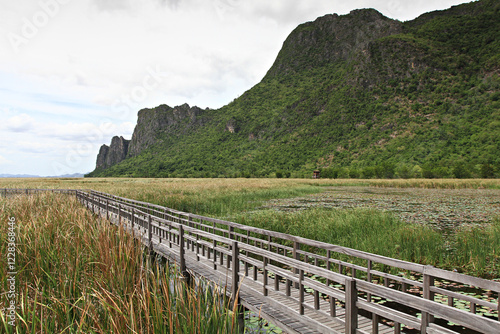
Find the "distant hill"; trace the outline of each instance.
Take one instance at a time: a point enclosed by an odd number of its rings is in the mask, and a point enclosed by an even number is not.
[[[347,15],[327,15],[300,25],[287,37],[275,62],[261,82],[227,105],[217,110],[205,109],[184,105],[173,108],[165,105],[139,111],[137,124],[130,141],[115,136],[110,146],[103,145],[97,159],[96,170],[86,176],[187,177],[256,177],[277,176],[310,177],[314,169],[322,168],[324,177],[498,177],[500,173],[500,2],[491,0],[482,0],[426,14],[404,23],[385,17],[374,9],[356,10]]]
[[[37,175],[21,174],[0,174],[0,178],[80,178],[84,177],[85,174],[81,173],[76,173],[72,174],[68,174],[57,176],[41,176]]]

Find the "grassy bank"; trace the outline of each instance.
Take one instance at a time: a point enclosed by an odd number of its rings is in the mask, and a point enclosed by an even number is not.
[[[150,265],[148,257],[143,254],[141,245],[123,230],[93,216],[73,198],[50,194],[35,196],[23,196],[0,199],[0,309],[5,309],[10,301],[6,292],[10,292],[7,278],[15,277],[17,316],[17,328],[12,327],[4,313],[0,312],[0,331],[7,333],[209,333],[221,333],[232,332],[235,316],[225,308],[218,294],[212,293],[210,289],[187,289],[173,268]],[[8,235],[8,219],[15,220],[16,248],[15,269],[7,271]],[[14,270],[18,272],[14,276],[7,273]]]

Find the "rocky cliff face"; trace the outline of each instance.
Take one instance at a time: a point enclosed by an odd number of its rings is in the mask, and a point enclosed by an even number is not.
[[[204,123],[203,117],[200,117],[205,110],[195,106],[191,107],[187,104],[172,108],[167,105],[161,105],[155,108],[147,109],[143,109],[138,112],[138,121],[133,133],[131,140],[127,140],[122,137],[113,136],[110,146],[106,145],[102,145],[98,154],[96,164],[96,169],[105,169],[110,167],[119,163],[128,157],[132,157],[137,155],[155,143],[161,142],[163,138],[170,136],[178,136],[183,134]]]
[[[187,104],[172,108],[167,105],[161,105],[155,108],[140,110],[138,114],[138,121],[132,137],[128,154],[130,156],[136,156],[152,145],[162,140],[161,137],[181,135],[191,129],[202,124],[204,119],[200,118],[204,110],[195,106],[191,107]]]
[[[122,161],[127,157],[128,149],[130,141],[125,139],[122,137],[115,136],[112,139],[110,146],[102,145],[98,154],[96,164],[96,169],[104,169],[116,164]]]
[[[356,52],[365,52],[371,42],[380,38],[403,32],[403,27],[401,22],[386,17],[374,9],[353,10],[350,14],[341,16],[332,14],[321,17],[312,22],[308,22],[300,25],[293,31],[285,41],[272,68],[267,72],[266,79],[290,74],[316,67],[341,61],[349,61]]]

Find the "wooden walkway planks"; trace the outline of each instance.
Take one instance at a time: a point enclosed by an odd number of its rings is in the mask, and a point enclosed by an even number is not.
[[[263,287],[263,278],[259,275],[257,282],[245,274],[244,266],[240,265],[240,274],[243,279],[240,283],[239,294],[241,301],[241,305],[282,329],[288,333],[345,333],[345,327],[343,323],[334,321],[331,317],[319,315],[309,310],[314,308],[314,297],[310,294],[305,295],[305,303],[310,307],[305,309],[303,317],[289,316],[297,312],[298,306],[297,302],[285,296],[281,291],[286,291],[286,282],[278,281],[279,291],[269,289],[269,294],[265,297],[260,294]],[[228,266],[218,265],[217,269],[213,270],[213,260],[209,259],[207,255],[204,256],[192,251],[190,247],[185,247],[185,258],[186,266],[192,275],[204,278],[220,287],[222,291],[226,290],[229,298],[233,283]],[[163,240],[160,244],[159,236],[153,235],[152,239],[153,243],[152,250],[168,260],[176,263],[180,262],[180,247],[173,242],[170,248],[167,241]],[[123,226],[138,237],[146,247],[150,244],[147,236],[148,230],[135,227],[133,233],[130,221],[121,220]],[[358,330],[370,334],[372,325],[371,319],[360,317]],[[339,320],[344,321],[345,315],[345,309],[336,305],[336,313]],[[390,327],[380,324],[379,329],[380,334],[393,332]],[[295,299],[299,299],[299,289],[292,286],[290,295]],[[330,303],[320,298],[321,309],[330,309]],[[275,286],[274,277],[268,277],[268,286]],[[108,217],[114,224],[118,224],[118,216]],[[105,212],[100,212],[101,216],[105,216]]]
[[[290,316],[293,312],[294,305],[292,301],[288,300],[274,291],[270,291],[269,296],[263,298],[258,290],[262,290],[262,279],[260,276],[258,282],[248,277],[244,277],[239,290],[239,294],[242,306],[259,315],[263,318],[281,328],[289,333],[344,333],[342,325],[337,324],[327,317],[320,318],[317,316],[312,315],[316,321],[322,321],[326,325],[322,328],[310,329],[316,325],[307,319],[307,313],[305,318],[299,318]],[[233,284],[229,270],[224,266],[219,266],[215,271],[213,268],[213,261],[204,256],[200,256],[198,261],[196,254],[187,247],[185,253],[186,266],[193,275],[201,277],[214,283],[223,290],[227,291],[229,296]],[[171,261],[178,263],[180,262],[179,253],[179,246],[173,243],[171,248],[165,243],[159,243],[158,237],[153,237],[153,251]],[[146,232],[135,228],[136,233],[142,241],[144,245],[148,246],[148,240],[145,236]],[[290,313],[272,306],[279,302],[289,308]],[[297,297],[299,293],[297,289],[292,288],[293,294]],[[274,278],[269,278],[269,285],[274,285]],[[339,314],[343,314],[343,308],[338,309]],[[240,269],[240,274],[244,276],[244,269]],[[285,289],[285,283],[280,283],[282,289]],[[130,230],[130,224],[126,227]],[[115,223],[117,219],[113,219]]]
[[[297,302],[285,296],[282,292],[269,290],[269,295],[265,297],[260,294],[263,287],[263,278],[259,276],[257,282],[245,274],[244,266],[240,266],[240,273],[243,278],[239,285],[239,295],[241,299],[241,305],[282,329],[288,333],[345,333],[345,325],[339,322],[334,321],[331,317],[319,315],[306,308],[304,317],[289,316],[297,311],[298,307]],[[190,247],[185,247],[185,261],[191,275],[204,278],[218,286],[222,291],[226,291],[229,298],[233,283],[230,273],[226,265],[218,265],[217,269],[213,270],[213,260],[209,259],[207,255],[203,256],[192,251]],[[179,254],[180,252],[179,245],[172,243],[172,247],[169,247],[168,242],[164,240],[160,243],[159,237],[153,234],[152,239],[153,243],[152,250],[163,257],[178,264],[180,260]],[[146,229],[135,226],[133,233],[130,221],[121,220],[122,226],[135,235],[145,246],[149,245]],[[370,334],[372,324],[371,319],[363,318],[358,329]],[[314,298],[311,294],[307,294],[304,301],[312,310]],[[344,308],[336,306],[336,313],[342,321],[345,317]],[[381,325],[379,333],[384,334],[393,331],[390,327]],[[292,286],[291,293],[292,298],[298,299],[300,291]],[[118,217],[113,215],[108,218],[112,223],[118,225]],[[329,308],[331,303],[321,299],[322,308]],[[279,282],[279,291],[284,291],[286,287],[285,282]],[[268,286],[274,286],[274,277],[268,277]],[[99,215],[106,217],[106,213],[101,211]]]

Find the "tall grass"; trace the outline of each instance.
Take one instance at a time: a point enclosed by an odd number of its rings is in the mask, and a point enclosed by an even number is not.
[[[221,217],[227,217],[235,213],[260,206],[265,201],[276,198],[288,198],[321,192],[323,189],[310,180],[268,179],[125,179],[111,179],[106,179],[0,179],[0,187],[23,188],[55,188],[92,189],[142,201],[158,204],[183,211],[192,212],[202,215],[207,215]]]
[[[225,302],[215,290],[200,287],[188,288],[180,278],[175,268],[151,263],[139,243],[123,230],[93,216],[73,198],[61,195],[45,194],[34,196],[23,196],[0,199],[0,309],[5,308],[7,286],[6,243],[8,217],[15,217],[17,224],[16,274],[17,304],[17,328],[10,326],[4,316],[0,317],[0,331],[8,333],[211,333],[227,333],[236,331],[235,320],[236,314],[226,308]]]
[[[340,179],[330,180],[322,179],[319,184],[331,186],[364,186],[383,187],[406,188],[444,189],[500,189],[500,179]]]
[[[452,259],[452,263],[459,266],[462,270],[473,275],[478,275],[493,278],[500,278],[500,216],[490,225],[471,227],[464,227],[459,230],[456,235]]]

